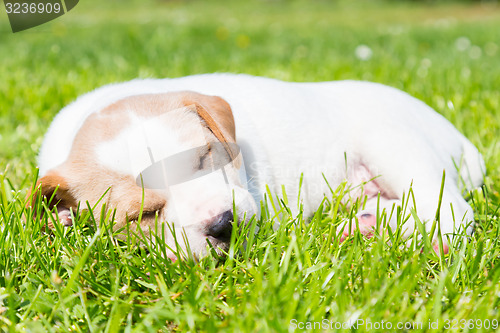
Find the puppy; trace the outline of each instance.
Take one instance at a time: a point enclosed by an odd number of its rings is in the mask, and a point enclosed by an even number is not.
[[[393,210],[411,190],[415,200],[410,200],[410,206],[429,229],[436,217],[443,173],[446,174],[439,217],[442,234],[450,234],[474,221],[473,212],[461,192],[481,185],[485,169],[483,160],[477,149],[444,118],[420,101],[396,89],[374,83],[347,81],[312,83],[293,83],[245,75],[209,74],[172,79],[148,79],[108,85],[82,96],[59,112],[47,132],[39,155],[40,181],[34,196],[54,197],[50,207],[56,206],[58,219],[67,226],[73,222],[70,210],[89,202],[98,218],[102,208],[115,211],[115,229],[123,228],[129,222],[129,229],[149,235],[160,233],[169,247],[176,249],[176,239],[182,253],[190,250],[195,257],[206,255],[208,241],[219,253],[228,249],[233,224],[259,214],[258,205],[269,185],[273,196],[280,196],[283,185],[290,202],[297,202],[301,175],[303,179],[300,198],[305,215],[311,215],[330,191],[345,180],[351,185],[350,197],[359,198],[363,204],[357,215],[360,232],[370,235],[377,223],[377,212]],[[343,239],[353,232],[356,224],[342,226]],[[404,227],[407,235],[413,231],[415,224],[411,215]],[[390,227],[396,228],[396,213],[388,221]],[[174,261],[177,256],[172,252],[168,254]]]

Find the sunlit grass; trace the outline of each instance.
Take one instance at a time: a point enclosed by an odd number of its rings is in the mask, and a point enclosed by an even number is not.
[[[53,22],[22,33],[11,34],[6,19],[0,22],[0,156],[0,327],[5,330],[104,331],[219,331],[288,331],[292,320],[341,323],[354,320],[422,323],[423,327],[412,331],[426,331],[431,322],[439,321],[439,332],[448,320],[481,320],[499,318],[500,292],[499,206],[500,202],[500,63],[500,12],[494,4],[451,4],[429,5],[407,2],[303,1],[216,1],[134,1],[82,2],[71,12]],[[445,116],[481,150],[487,165],[486,185],[468,195],[476,213],[477,226],[474,236],[456,235],[449,255],[439,258],[416,233],[410,240],[398,236],[398,231],[368,240],[357,234],[342,244],[335,229],[354,213],[340,203],[343,187],[335,188],[309,222],[302,216],[290,216],[285,207],[267,207],[265,217],[256,221],[257,233],[250,232],[235,241],[227,259],[211,255],[197,263],[191,260],[170,263],[159,246],[141,247],[113,238],[109,219],[95,220],[83,212],[74,227],[43,230],[43,223],[29,217],[23,222],[25,195],[34,182],[37,152],[43,135],[57,111],[80,95],[106,83],[142,77],[174,77],[207,72],[241,72],[288,80],[309,81],[360,79],[384,83],[404,90],[421,99]]]

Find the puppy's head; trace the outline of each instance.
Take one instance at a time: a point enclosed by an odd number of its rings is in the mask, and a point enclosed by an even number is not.
[[[172,250],[179,246],[185,254],[190,249],[195,258],[206,254],[208,242],[219,252],[228,249],[233,225],[256,213],[255,202],[247,190],[242,158],[236,142],[234,119],[229,105],[222,98],[189,92],[133,96],[119,101],[90,116],[77,132],[68,160],[41,177],[40,184],[58,182],[58,191],[66,196],[58,204],[58,211],[64,211],[78,203],[89,203],[94,209],[95,214],[99,215],[102,207],[115,210],[115,229],[119,229],[130,223],[130,230],[140,228],[147,237],[153,233],[163,239]],[[175,258],[174,253],[168,253],[171,258]]]

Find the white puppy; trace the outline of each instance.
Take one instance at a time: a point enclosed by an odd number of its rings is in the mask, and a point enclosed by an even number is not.
[[[380,84],[350,81],[311,83],[292,83],[246,75],[210,74],[173,79],[138,80],[105,86],[83,96],[62,110],[54,120],[44,140],[39,158],[41,188],[36,193],[49,198],[57,190],[51,206],[57,203],[58,218],[65,224],[71,224],[70,210],[89,201],[98,217],[102,207],[116,209],[115,228],[122,228],[129,220],[132,229],[139,226],[146,235],[166,221],[176,230],[177,239],[184,251],[183,233],[194,256],[205,255],[208,241],[219,251],[228,248],[234,213],[239,222],[258,212],[257,205],[269,186],[274,195],[279,195],[284,184],[290,203],[297,203],[300,177],[303,173],[301,198],[305,214],[310,215],[330,191],[328,185],[335,187],[345,180],[354,186],[350,196],[361,198],[365,206],[357,215],[360,231],[368,235],[376,224],[377,209],[390,211],[412,187],[419,219],[431,223],[435,219],[444,169],[446,173],[440,216],[442,233],[452,233],[475,218],[472,209],[462,197],[459,181],[469,190],[482,184],[485,164],[476,148],[444,118],[420,101],[398,90]],[[171,232],[164,232],[165,240],[170,247],[176,248]],[[407,233],[412,231],[414,223],[410,221],[405,226]],[[352,230],[347,225],[343,232],[345,238]],[[388,223],[395,228],[396,219],[392,218]]]

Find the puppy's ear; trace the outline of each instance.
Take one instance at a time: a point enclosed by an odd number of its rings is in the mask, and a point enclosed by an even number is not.
[[[56,208],[57,213],[53,213],[54,221],[58,220],[66,226],[72,225],[70,210],[71,208],[76,209],[77,205],[77,202],[75,198],[72,194],[65,178],[54,172],[49,172],[47,175],[38,180],[35,187],[33,188],[28,196],[27,205],[34,208],[37,201],[45,201],[50,209]],[[52,219],[48,219],[50,229],[52,226]],[[41,216],[44,212],[43,207],[41,209]],[[36,212],[34,214],[36,217]]]
[[[239,154],[239,149],[236,143],[235,123],[232,111],[230,106],[223,98],[216,96],[211,96],[195,93],[189,93],[184,96],[184,105],[194,105],[199,116],[203,119],[207,126],[215,136],[224,146],[235,166],[239,168],[241,164],[241,160],[238,158]]]
[[[186,105],[196,104],[195,105],[199,114],[205,121],[210,129],[218,136],[215,132],[221,131],[226,142],[236,143],[235,124],[233,114],[230,106],[223,98],[216,96],[211,96],[195,93],[187,93],[183,102]],[[206,117],[207,113],[209,117]],[[221,138],[217,138],[221,141]]]

